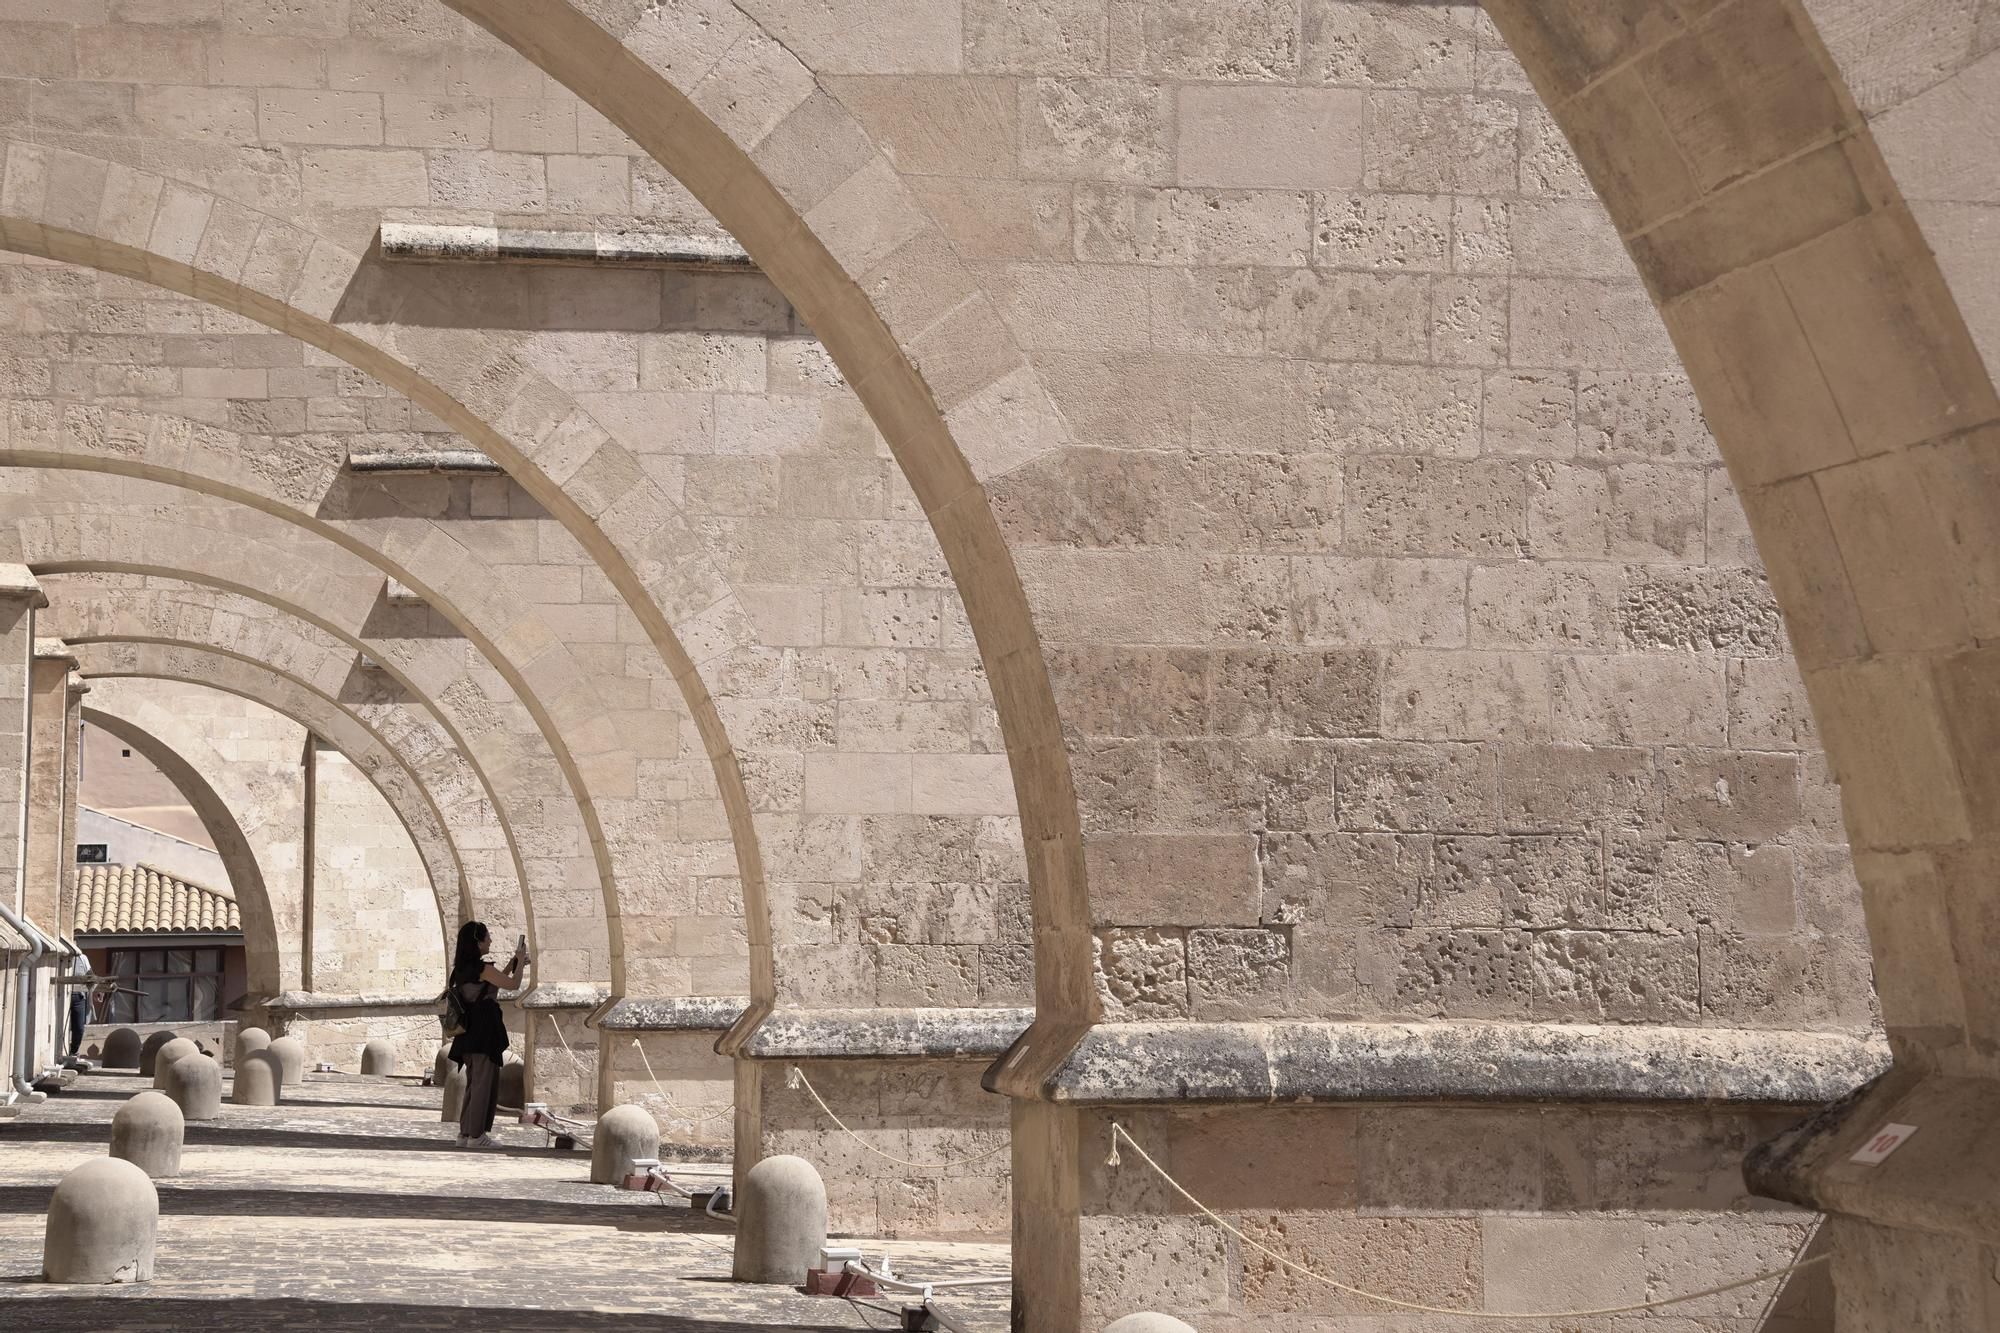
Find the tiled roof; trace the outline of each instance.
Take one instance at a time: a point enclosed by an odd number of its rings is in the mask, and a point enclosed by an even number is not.
[[[147,865],[76,865],[78,900],[76,931],[79,935],[116,934],[228,933],[242,930],[237,903],[227,894],[183,880]]]

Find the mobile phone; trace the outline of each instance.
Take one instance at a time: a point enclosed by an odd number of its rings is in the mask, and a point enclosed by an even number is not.
[[[518,936],[517,942],[516,957],[525,958],[527,954],[525,933]]]

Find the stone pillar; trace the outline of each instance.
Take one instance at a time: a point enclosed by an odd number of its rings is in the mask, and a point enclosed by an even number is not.
[[[62,825],[60,846],[61,876],[58,912],[59,928],[63,934],[74,939],[77,911],[76,880],[76,849],[81,776],[81,713],[84,696],[91,688],[80,674],[71,672],[67,679],[65,716],[63,726],[65,760],[63,772]]]
[[[34,611],[48,602],[26,565],[0,563],[0,900],[18,914],[24,907],[27,796],[31,710],[30,680],[34,640]],[[4,1048],[0,1053],[11,1071],[22,1034],[12,967],[6,977]],[[8,954],[7,961],[17,963],[18,955]],[[8,947],[21,947],[9,938]]]
[[[30,721],[28,797],[22,897],[28,917],[51,936],[61,933],[61,902],[64,864],[71,858],[63,856],[65,776],[69,747],[65,742],[65,720],[68,713],[68,683],[77,661],[61,639],[37,638],[30,675]]]

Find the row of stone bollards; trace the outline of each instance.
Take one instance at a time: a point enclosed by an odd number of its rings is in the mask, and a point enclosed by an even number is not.
[[[221,1066],[197,1042],[165,1030],[143,1039],[131,1028],[118,1028],[106,1037],[100,1059],[107,1070],[133,1070],[153,1079],[153,1087],[128,1099],[113,1116],[108,1157],[81,1164],[63,1176],[52,1195],[45,1232],[43,1278],[57,1284],[139,1283],[151,1279],[159,1208],[156,1180],[178,1177],[187,1121],[213,1119],[221,1114]],[[303,1082],[307,1049],[293,1037],[272,1038],[262,1029],[246,1028],[236,1034],[232,1103],[267,1107],[278,1104],[284,1085]]]

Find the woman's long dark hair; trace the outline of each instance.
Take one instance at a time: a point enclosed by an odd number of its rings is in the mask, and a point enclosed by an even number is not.
[[[480,946],[481,937],[488,937],[488,932],[483,923],[475,920],[463,923],[457,935],[453,962],[448,985],[459,985],[478,978],[484,968],[484,956]]]

